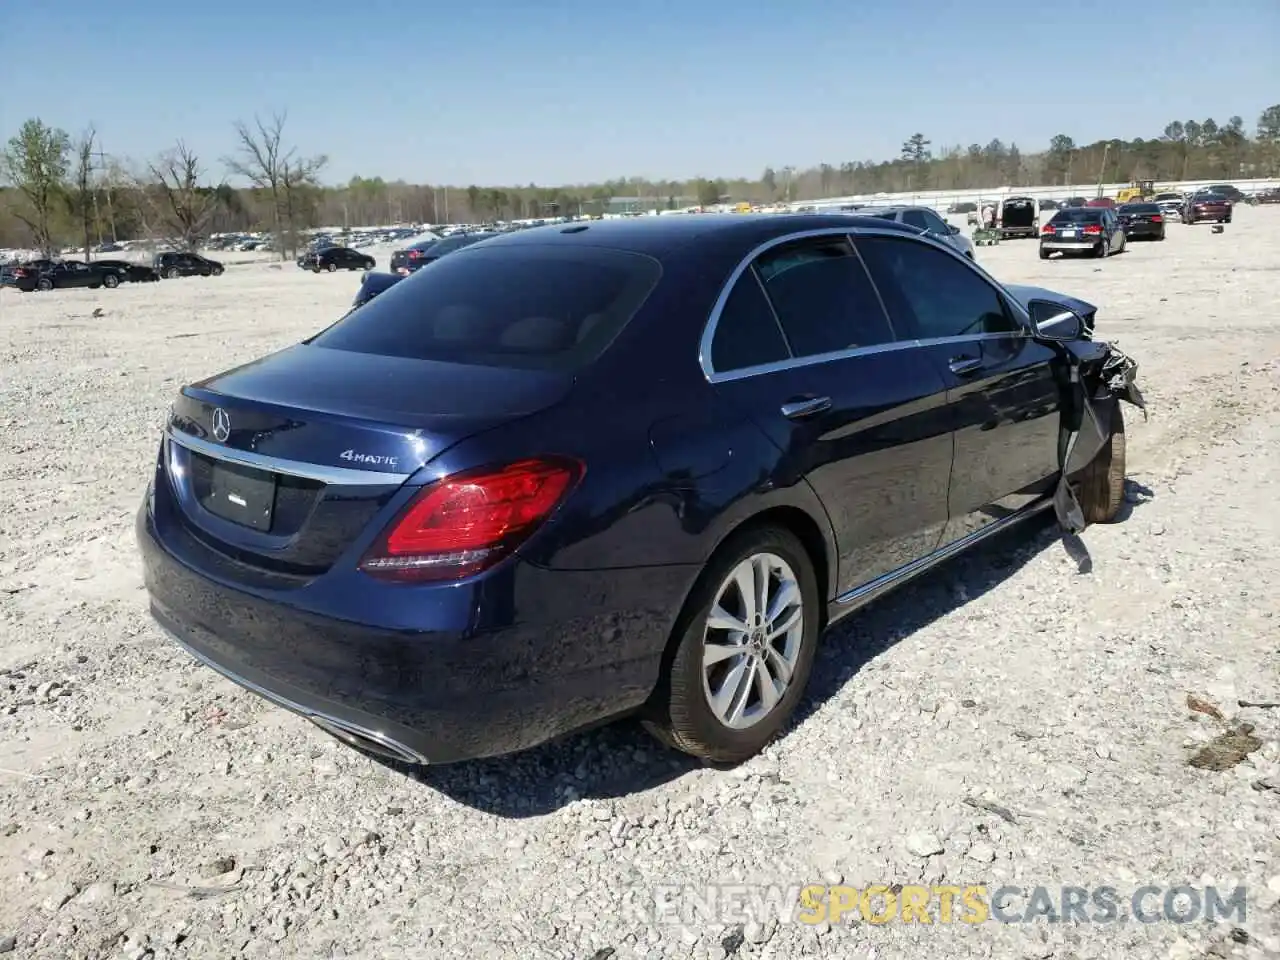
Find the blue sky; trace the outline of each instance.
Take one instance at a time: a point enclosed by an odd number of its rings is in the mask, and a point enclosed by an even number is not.
[[[1084,142],[1110,136],[1158,136],[1166,120],[1243,117],[1250,131],[1262,107],[1280,101],[1280,2],[1240,0],[1218,6],[1186,0],[1130,5],[1092,0],[1021,2],[1010,0],[789,0],[785,2],[638,0],[483,0],[460,4],[392,0],[214,0],[176,4],[169,0],[74,1],[58,5],[57,30],[37,42],[25,29],[0,35],[0,129],[5,140],[28,114],[76,133],[93,121],[108,153],[146,158],[182,137],[217,175],[233,142],[232,121],[287,108],[287,139],[305,153],[331,157],[324,179],[340,183],[354,174],[451,184],[573,183],[635,175],[653,178],[758,175],[764,167],[889,158],[918,130],[939,146],[1000,138],[1037,151],[1058,131]],[[1225,52],[1198,52],[1195,37],[1212,36]]]

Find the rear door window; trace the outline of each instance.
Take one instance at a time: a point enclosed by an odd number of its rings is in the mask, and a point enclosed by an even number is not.
[[[894,332],[867,273],[848,241],[842,238],[825,238],[788,245],[765,254],[755,263],[766,293],[795,357],[814,356],[894,342]]]
[[[463,250],[442,258],[401,281],[309,341],[313,346],[362,353],[487,366],[556,369],[577,368],[598,356],[647,299],[662,274],[658,261],[640,254],[602,248],[523,244]]]
[[[790,352],[772,308],[763,291],[760,281],[753,270],[748,270],[740,276],[726,301],[718,320],[711,348],[711,367],[717,373],[727,373],[790,359]]]
[[[903,213],[901,218],[903,222],[911,226],[923,229],[928,229],[929,225],[922,211],[916,210],[908,210]]]

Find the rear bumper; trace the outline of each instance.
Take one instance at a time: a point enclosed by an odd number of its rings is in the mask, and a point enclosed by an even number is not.
[[[1041,247],[1046,250],[1068,252],[1081,252],[1093,250],[1103,242],[1103,238],[1099,237],[1095,239],[1041,241]]]
[[[633,710],[646,701],[657,679],[663,649],[690,574],[686,568],[586,572],[550,571],[516,563],[502,576],[445,589],[380,584],[355,572],[330,571],[323,586],[274,589],[225,582],[228,566],[206,565],[200,544],[143,503],[135,524],[152,616],[188,653],[229,679],[276,704],[308,718],[350,742],[402,759],[435,764],[513,753]]]

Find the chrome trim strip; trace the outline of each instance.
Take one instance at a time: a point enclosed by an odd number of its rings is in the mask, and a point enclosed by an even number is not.
[[[424,765],[430,762],[419,753],[379,732],[370,730],[304,706],[245,679],[192,648],[183,640],[162,624],[158,624],[170,639],[198,662],[239,686],[282,708],[308,719],[335,735],[329,727],[366,739],[409,762]]]
[[[1021,323],[1023,337],[1032,338],[1027,311],[1002,285],[975,261],[965,256],[952,246],[922,233],[910,233],[901,229],[860,227],[829,227],[788,233],[760,243],[745,256],[730,274],[711,310],[700,341],[698,361],[708,383],[721,383],[841,359],[870,355],[920,346],[1010,338],[1009,333],[966,335],[954,337],[896,341],[824,354],[801,357],[720,373],[715,371],[710,359],[713,340],[722,313],[735,284],[760,255],[777,246],[793,241],[826,237],[842,237],[849,239],[856,254],[858,237],[911,238],[946,253],[993,285]]]
[[[898,584],[907,581],[984,540],[1022,521],[1039,514],[1053,505],[1053,499],[1049,497],[1034,502],[1015,513],[996,521],[922,557],[835,598],[834,604],[848,609],[840,610],[833,620],[853,611],[862,603]]]
[[[329,485],[362,486],[376,486],[401,485],[413,474],[407,473],[387,473],[326,466],[283,459],[231,448],[195,437],[170,427],[165,431],[168,439],[187,449],[214,459],[275,473],[316,481]]]

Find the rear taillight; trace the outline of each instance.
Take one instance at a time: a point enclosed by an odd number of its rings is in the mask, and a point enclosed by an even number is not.
[[[1087,235],[1096,235],[1102,233],[1102,227],[1098,225],[1091,225],[1084,227],[1082,232]]]
[[[1150,216],[1150,223],[1162,223],[1163,221],[1162,215],[1158,214]]]
[[[1045,235],[1051,235],[1055,234],[1055,226],[1049,224],[1042,226],[1041,233]]]
[[[30,271],[22,268],[18,268],[13,271],[14,277],[25,277],[30,275]]]
[[[402,582],[433,582],[458,580],[485,571],[513,552],[547,520],[582,477],[585,468],[579,462],[558,457],[525,460],[501,467],[469,471],[445,477],[421,489],[363,557],[359,569],[372,576]]]
[[[409,250],[406,256],[410,259],[416,259],[422,257],[422,251],[416,250]]]

